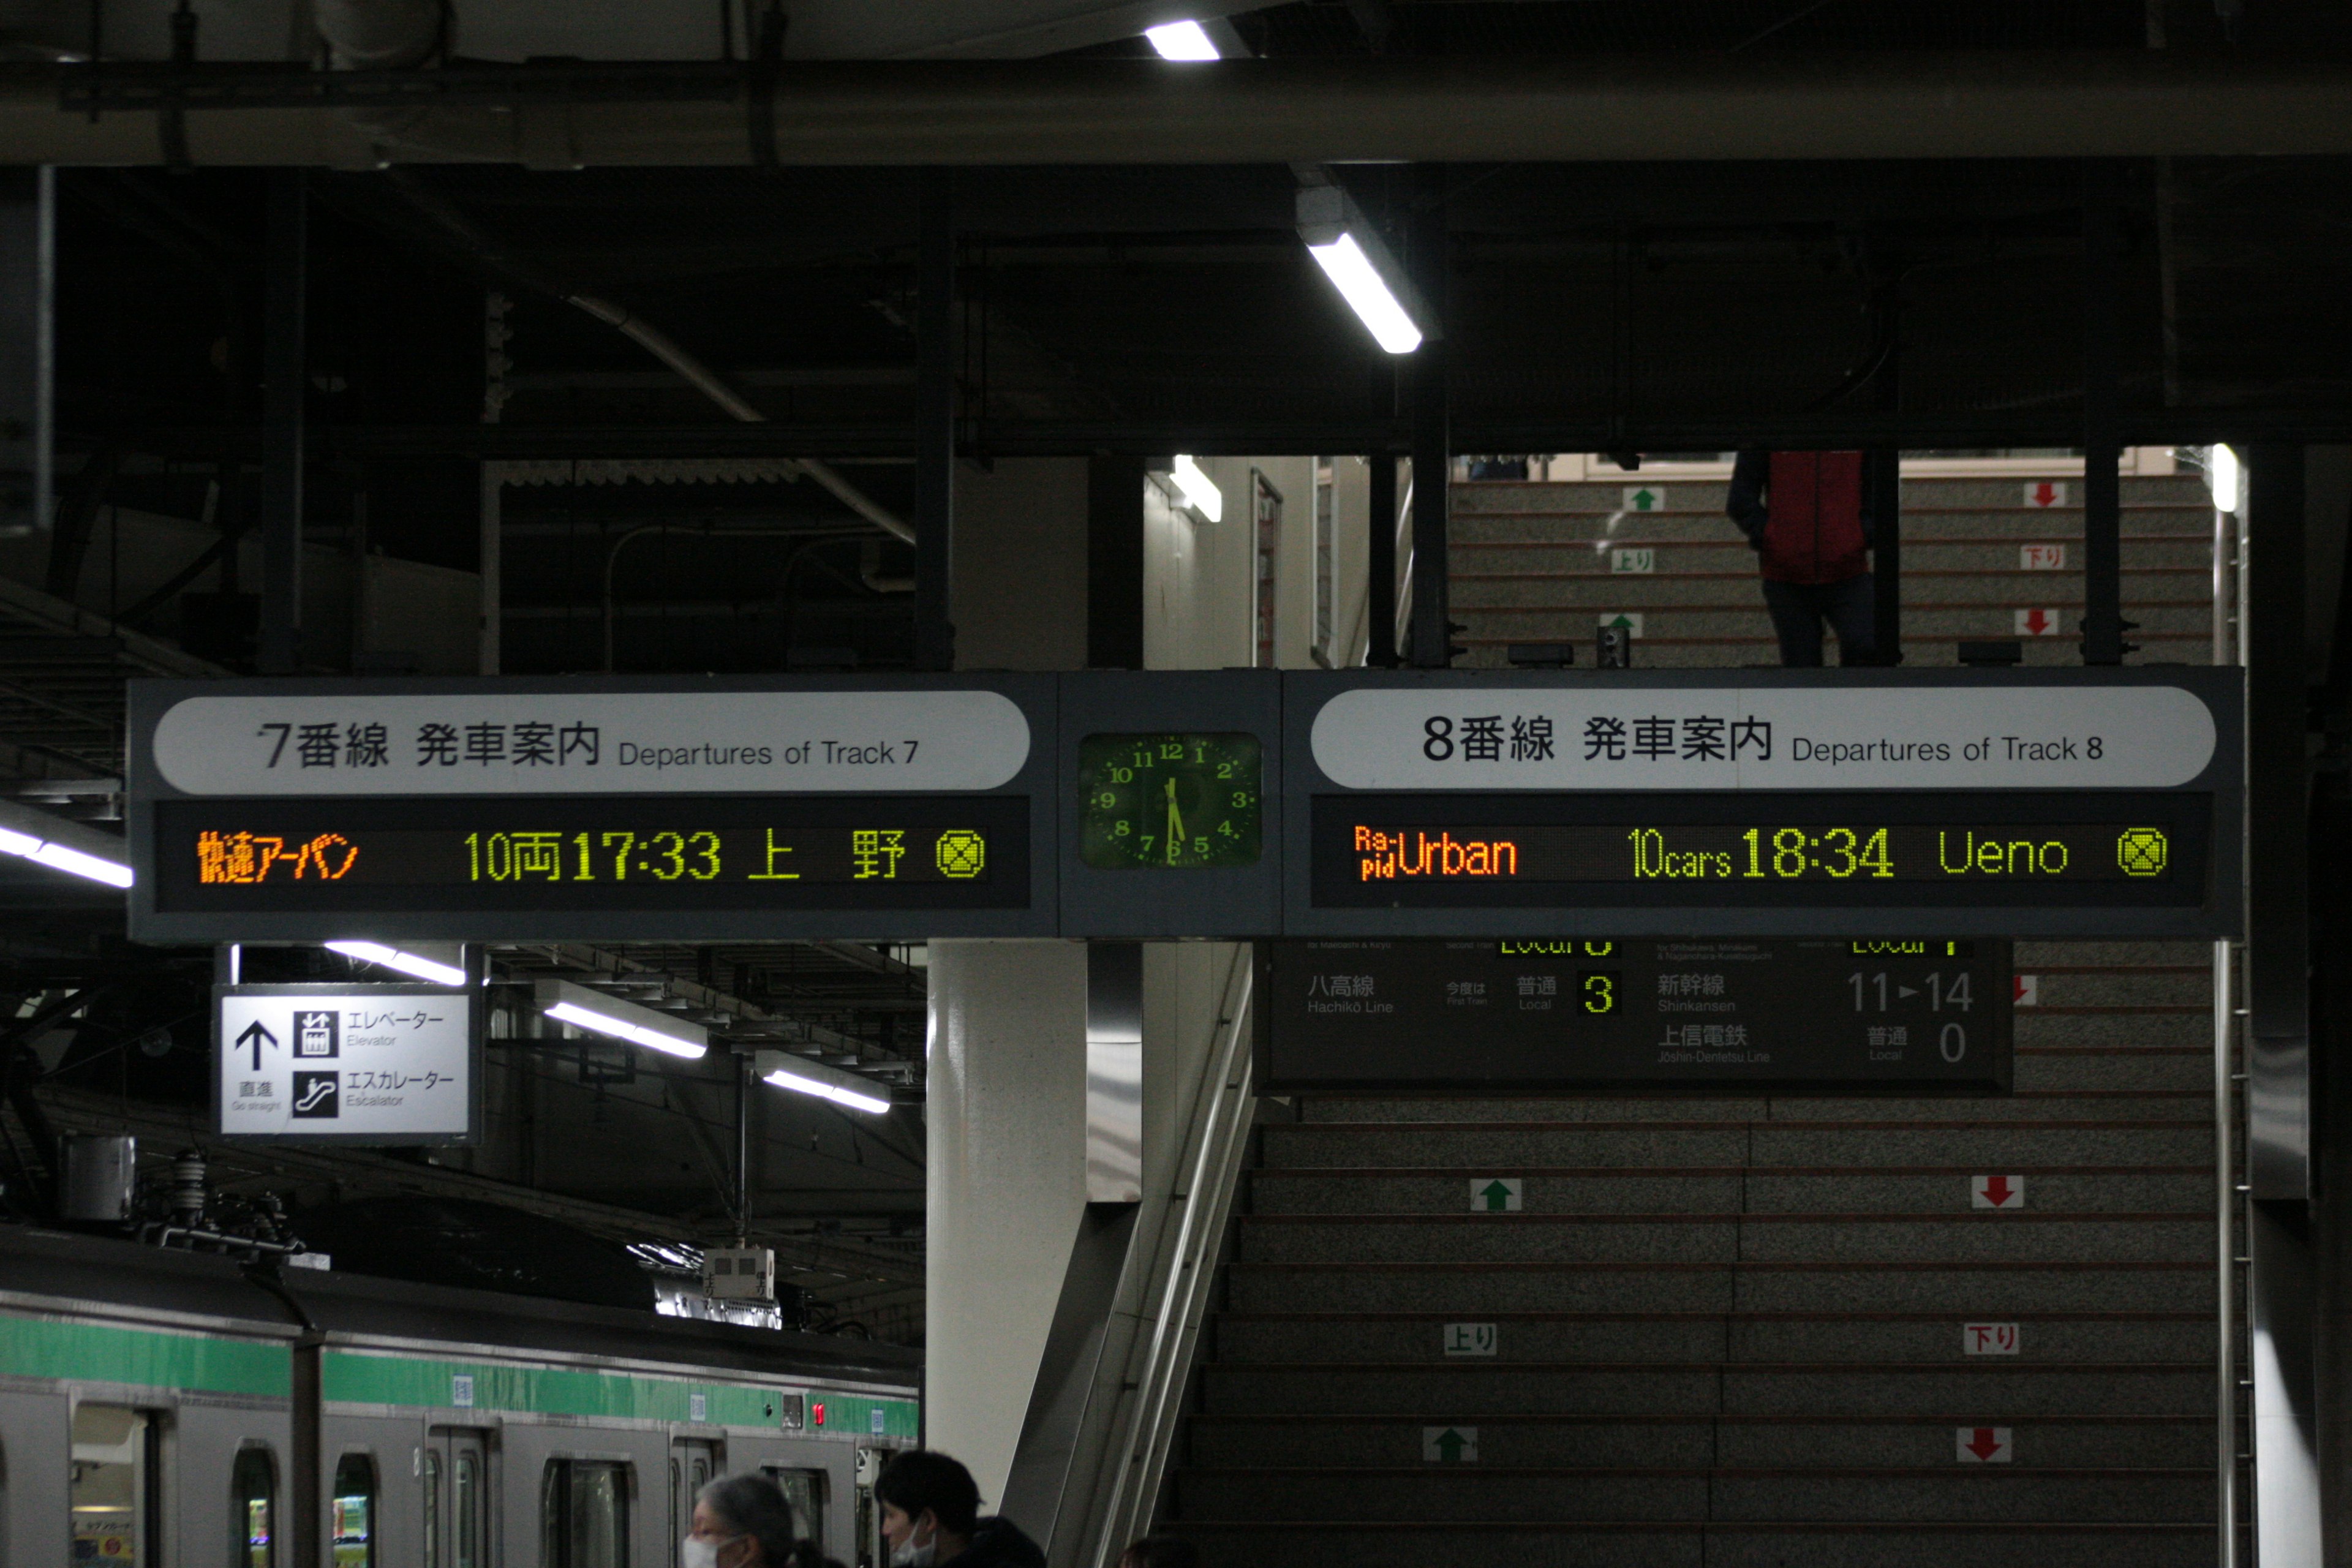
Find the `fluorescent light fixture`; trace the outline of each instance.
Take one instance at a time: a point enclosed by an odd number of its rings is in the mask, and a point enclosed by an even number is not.
[[[1342,186],[1329,184],[1303,187],[1297,195],[1297,229],[1315,260],[1384,352],[1398,355],[1413,353],[1434,331],[1422,324],[1433,319],[1402,269]]]
[[[1221,521],[1223,507],[1221,489],[1199,468],[1192,455],[1177,455],[1173,460],[1171,478],[1191,506],[1213,524]]]
[[[536,1001],[542,1015],[574,1026],[686,1059],[698,1059],[709,1051],[709,1031],[661,1011],[616,999],[589,988],[562,979],[541,978],[535,985]]]
[[[2242,499],[2242,465],[2237,453],[2229,446],[2217,444],[2209,449],[2207,463],[2207,477],[2214,508],[2219,511],[2234,514],[2239,510]]]
[[[1146,29],[1145,36],[1159,55],[1164,59],[1185,62],[1214,61],[1222,58],[1218,47],[1199,21],[1187,19]]]
[[[0,802],[0,853],[14,855],[72,875],[123,889],[132,886],[135,874],[126,861],[127,846],[112,836],[14,802]]]
[[[785,1052],[762,1049],[755,1052],[754,1071],[768,1084],[872,1114],[885,1113],[891,1108],[889,1099],[876,1092],[877,1086],[864,1077]]]
[[[430,982],[454,987],[464,987],[470,983],[466,970],[417,953],[399,950],[377,942],[355,941],[333,941],[322,944],[330,951]]]

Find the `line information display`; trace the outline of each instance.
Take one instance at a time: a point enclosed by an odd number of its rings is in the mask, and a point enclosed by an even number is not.
[[[1998,941],[1774,939],[1593,941],[1538,938],[1500,940],[1276,942],[1261,967],[1267,1002],[1258,1044],[1267,1089],[1275,1092],[1324,1089],[1660,1088],[1714,1091],[1909,1089],[2006,1092],[2011,1079],[2013,974],[2009,943]]]
[[[1642,903],[1738,906],[1874,902],[1890,907],[2018,903],[2198,905],[2205,898],[2211,799],[2190,794],[2116,792],[2086,795],[1826,795],[1768,803],[1731,794],[1625,796],[1321,796],[1313,803],[1314,900],[1321,907],[1520,907]]]
[[[407,909],[689,910],[778,908],[1024,908],[1028,900],[1027,803],[1014,796],[851,798],[478,799],[291,803],[281,800],[170,801],[158,804],[159,909],[346,911]]]

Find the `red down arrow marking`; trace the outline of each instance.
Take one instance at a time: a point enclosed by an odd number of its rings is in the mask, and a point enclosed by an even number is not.
[[[2004,1446],[1996,1437],[1994,1428],[1975,1428],[1971,1439],[1965,1447],[1981,1460],[1988,1460]]]
[[[1995,1175],[1989,1178],[1985,1185],[1985,1195],[1993,1206],[1999,1207],[2006,1204],[2012,1192],[2006,1175]]]

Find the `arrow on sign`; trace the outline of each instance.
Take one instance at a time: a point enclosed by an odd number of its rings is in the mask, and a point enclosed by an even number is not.
[[[2034,485],[2030,492],[2032,504],[2038,507],[2049,507],[2055,504],[2063,492],[2053,482],[2045,480]]]
[[[2024,1185],[2021,1176],[2004,1174],[1991,1174],[1974,1177],[1971,1185],[1972,1207],[1995,1209],[2021,1208]]]
[[[1979,1463],[2006,1462],[2011,1441],[2010,1428],[1959,1428],[1958,1435],[1960,1452]]]
[[[261,1049],[264,1043],[275,1047],[278,1043],[276,1038],[257,1018],[236,1038],[235,1046],[241,1048],[250,1044],[253,1052],[252,1066],[254,1071],[259,1071]]]
[[[2016,1005],[2026,1006],[2038,1005],[2038,974],[2019,974],[2014,977],[2013,1001]]]
[[[1485,1199],[1487,1212],[1502,1212],[1506,1210],[1512,1194],[1511,1189],[1498,1178],[1480,1191],[1480,1196]]]
[[[1634,509],[1639,511],[1648,511],[1655,505],[1655,496],[1650,489],[1643,489],[1635,492],[1632,498]]]
[[[1478,1458],[1477,1428],[1466,1428],[1443,1427],[1424,1427],[1423,1446],[1424,1460],[1444,1463],[1475,1462]]]
[[[2017,610],[2015,618],[2017,634],[2024,636],[2042,636],[2055,635],[2059,629],[2060,620],[2056,613],[2049,609],[2037,608]]]

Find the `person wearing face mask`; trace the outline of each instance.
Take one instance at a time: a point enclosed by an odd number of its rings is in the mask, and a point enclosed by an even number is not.
[[[705,1485],[696,1498],[689,1534],[679,1543],[678,1568],[840,1568],[819,1554],[813,1542],[798,1535],[790,1505],[773,1481],[755,1472],[722,1477]]]
[[[918,1450],[900,1454],[888,1462],[875,1484],[875,1496],[882,1508],[882,1531],[889,1549],[889,1568],[1045,1568],[1045,1559],[1041,1548],[1008,1519],[979,1516],[980,1493],[965,1466],[943,1454]]]

